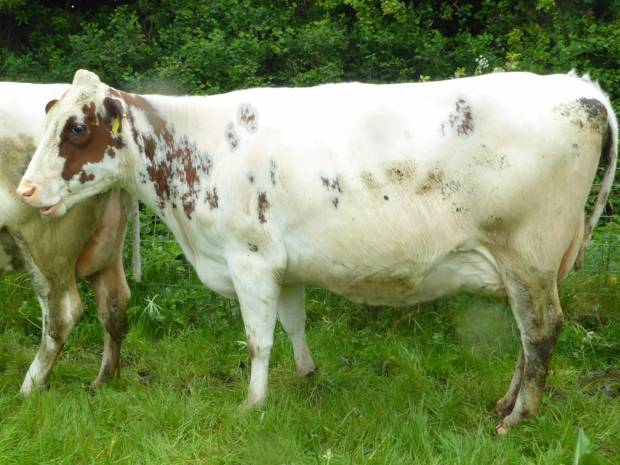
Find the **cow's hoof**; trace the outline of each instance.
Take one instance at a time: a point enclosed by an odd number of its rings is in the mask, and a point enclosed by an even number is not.
[[[508,431],[509,431],[510,427],[504,420],[501,420],[495,427],[497,435],[502,436],[503,436],[507,435]]]
[[[245,413],[255,411],[260,409],[265,405],[266,399],[262,398],[264,399],[257,400],[253,400],[247,399],[242,403],[240,404],[239,409],[240,412]]]
[[[318,369],[316,366],[312,365],[312,366],[307,368],[303,370],[296,370],[296,374],[299,378],[306,379],[313,379]]]

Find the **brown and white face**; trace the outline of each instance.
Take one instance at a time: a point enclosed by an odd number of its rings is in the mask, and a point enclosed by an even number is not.
[[[96,75],[84,70],[78,70],[75,75],[72,86],[59,100],[49,102],[46,107],[47,117],[44,135],[16,191],[25,202],[40,209],[42,215],[61,216],[72,206],[80,201],[109,189],[116,184],[121,177],[125,144],[122,131],[126,124],[124,102],[110,95],[110,88],[101,82]]]

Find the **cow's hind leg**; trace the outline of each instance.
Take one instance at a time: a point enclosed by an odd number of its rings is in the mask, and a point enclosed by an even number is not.
[[[496,429],[499,434],[506,434],[510,427],[520,422],[527,417],[533,417],[537,415],[541,400],[548,369],[555,343],[563,324],[563,315],[560,307],[555,273],[550,273],[524,278],[508,273],[506,279],[506,287],[511,307],[520,331],[524,362],[523,367],[523,373],[517,397],[511,412],[498,423]]]
[[[524,358],[522,345],[520,343],[520,347],[517,364],[510,384],[507,393],[501,399],[497,401],[495,408],[496,411],[502,418],[510,414],[514,406],[521,386],[524,366]]]
[[[94,390],[114,376],[118,376],[120,369],[120,349],[127,327],[127,321],[126,312],[130,294],[125,278],[122,262],[119,258],[109,267],[88,278],[94,289],[97,305],[98,315],[104,331],[104,350],[100,370],[97,377],[91,386]]]
[[[305,332],[305,324],[306,316],[304,298],[304,287],[300,285],[298,286],[283,286],[280,293],[277,306],[278,317],[292,344],[297,374],[301,377],[306,376],[314,372],[316,367],[312,358],[307,342]]]

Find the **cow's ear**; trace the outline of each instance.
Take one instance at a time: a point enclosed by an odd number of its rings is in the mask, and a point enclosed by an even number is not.
[[[120,100],[112,97],[105,97],[103,104],[109,118],[121,118],[123,114],[123,106]]]
[[[47,114],[51,108],[55,105],[58,100],[57,99],[53,99],[48,102],[45,107],[45,113]]]
[[[106,111],[106,116],[110,123],[112,127],[112,132],[115,136],[121,129],[121,125],[123,121],[124,112],[122,102],[116,98],[110,97],[106,97],[103,101],[103,105]]]

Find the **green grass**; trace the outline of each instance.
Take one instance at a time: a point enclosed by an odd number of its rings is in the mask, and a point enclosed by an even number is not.
[[[0,319],[0,464],[237,464],[241,465],[362,464],[554,464],[572,464],[579,429],[586,431],[593,452],[582,459],[580,464],[620,464],[620,319],[613,317],[616,299],[596,301],[574,288],[584,274],[575,274],[561,292],[568,321],[555,353],[540,417],[513,429],[505,439],[494,435],[494,404],[508,386],[516,358],[516,330],[508,309],[500,302],[465,295],[406,309],[376,308],[357,305],[318,289],[307,292],[309,342],[319,369],[312,379],[295,378],[292,351],[284,333],[278,328],[271,362],[269,402],[259,411],[244,413],[237,408],[245,396],[249,374],[245,338],[237,304],[206,292],[188,272],[173,243],[145,242],[145,283],[134,287],[130,311],[130,329],[123,348],[122,376],[93,395],[87,389],[98,370],[102,336],[89,295],[85,317],[75,330],[52,374],[50,388],[24,399],[17,391],[38,344],[40,312],[23,276],[10,277],[0,285],[0,299],[6,304]]]

